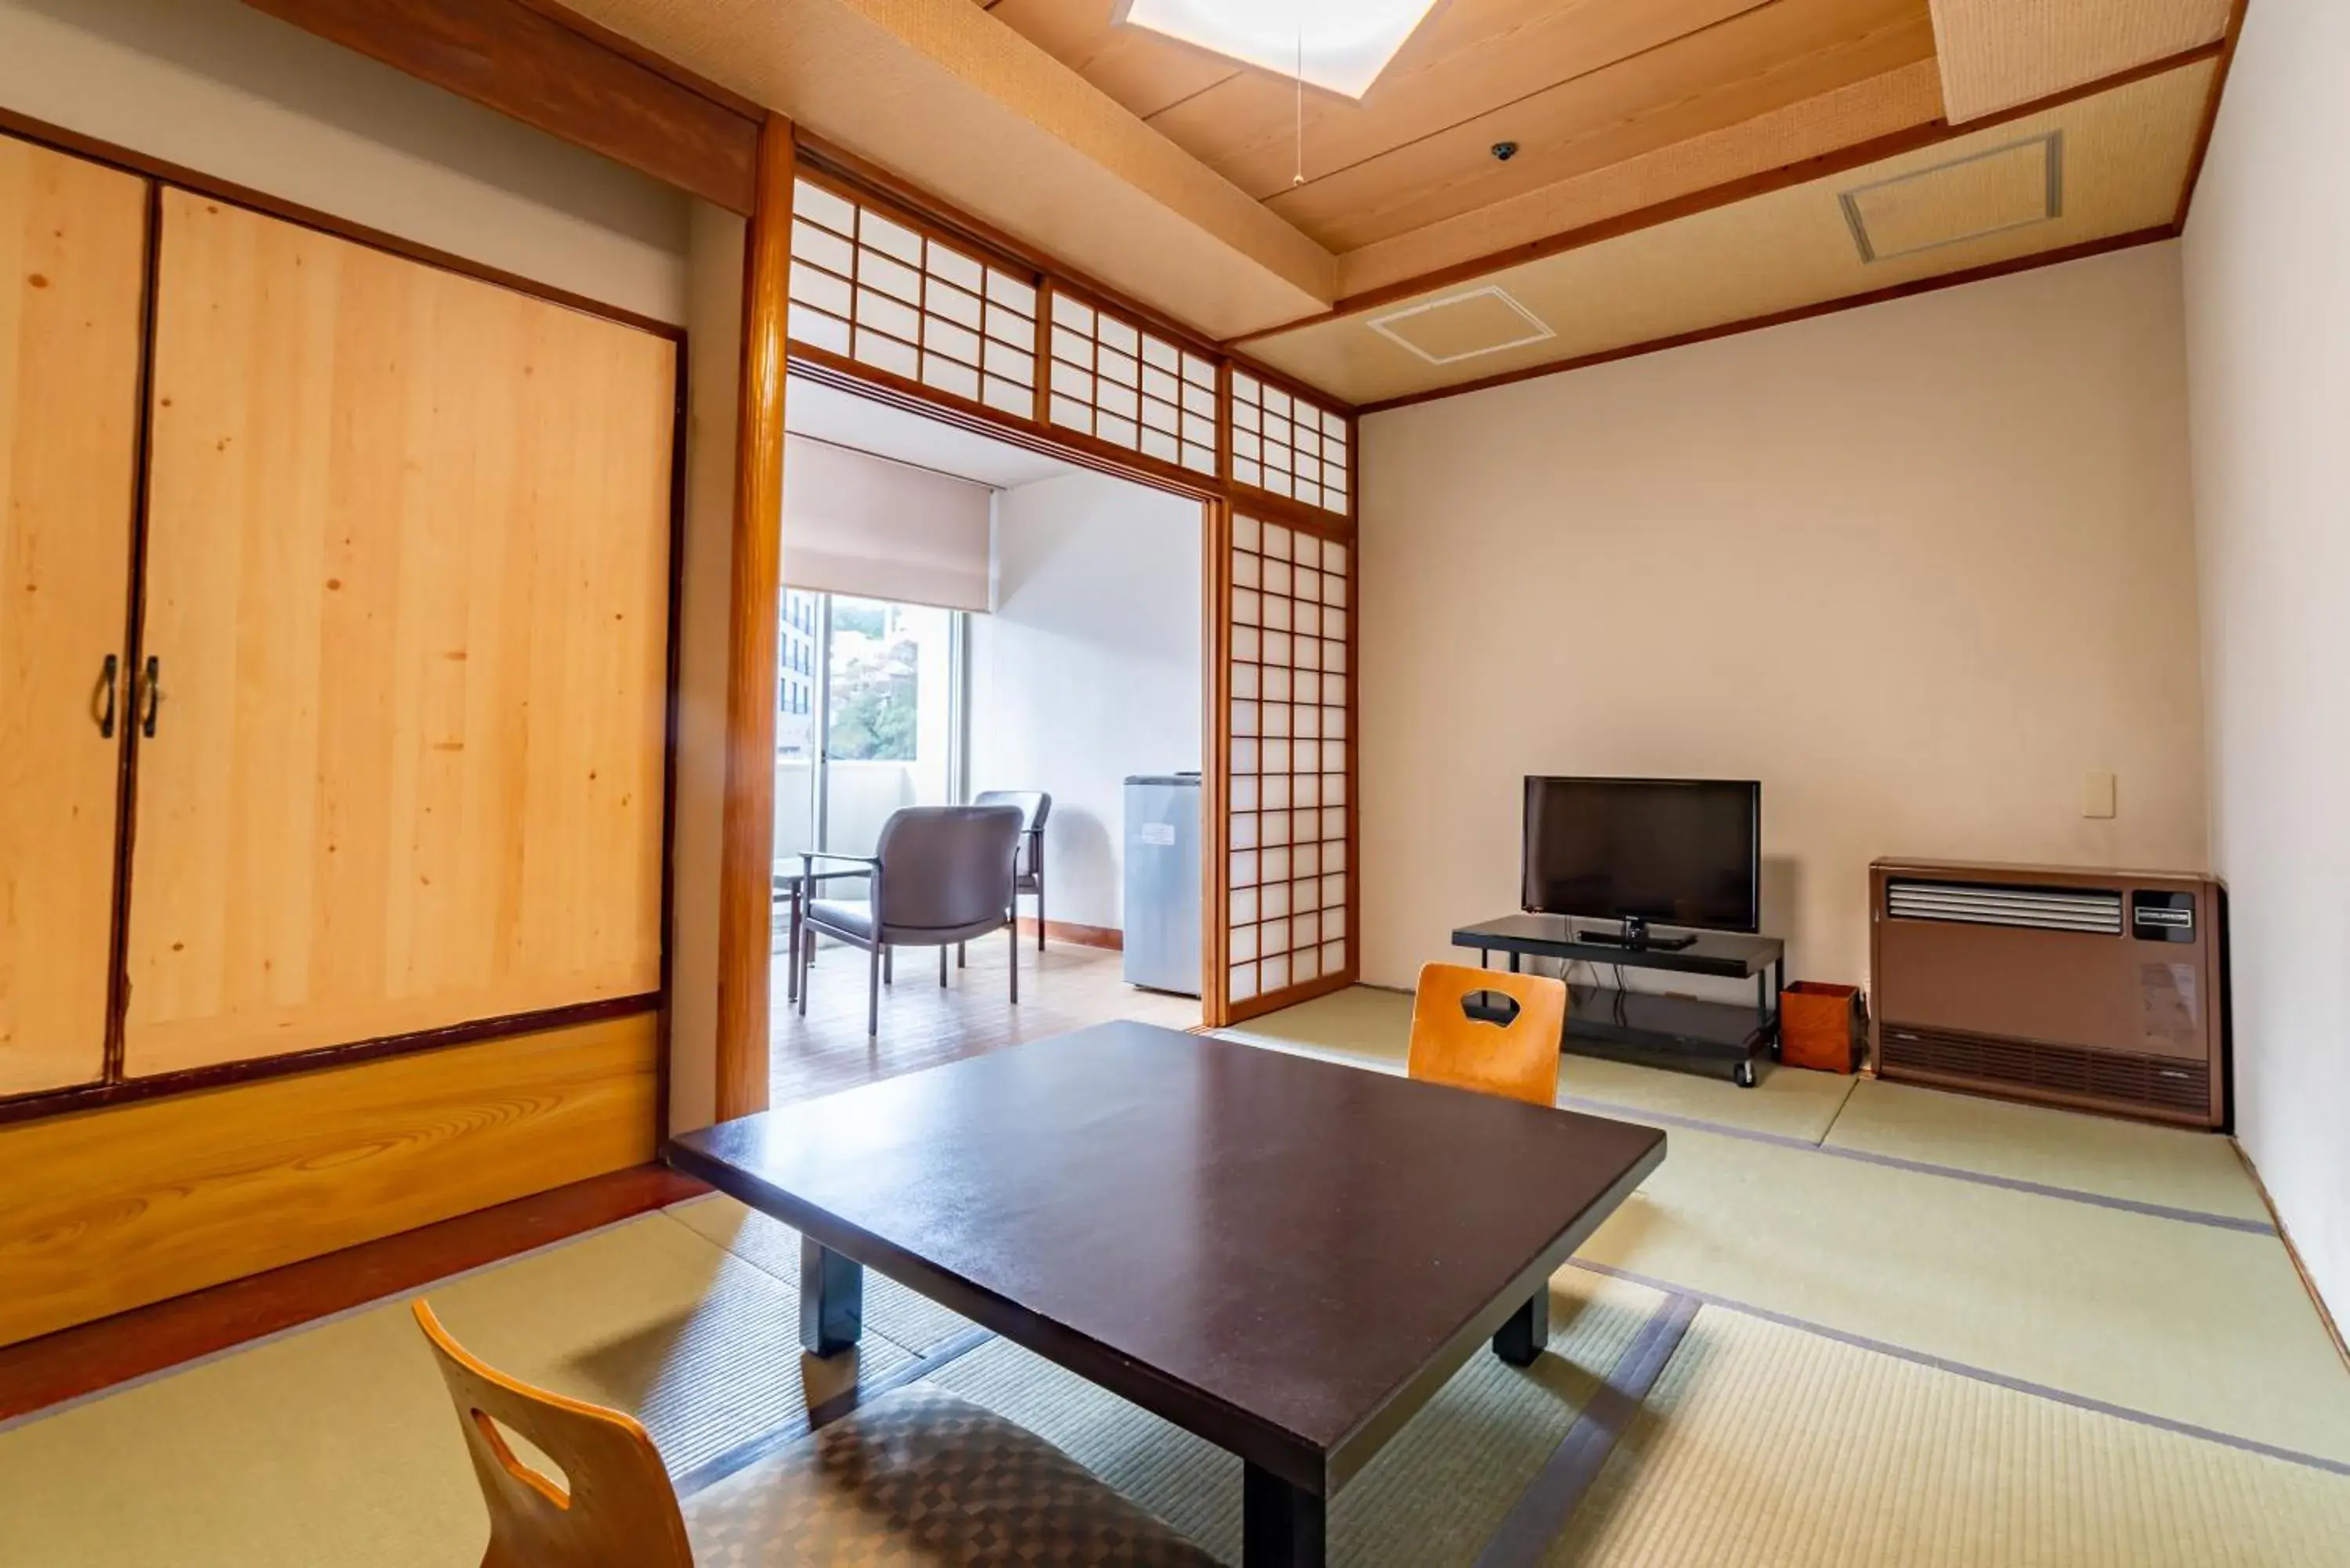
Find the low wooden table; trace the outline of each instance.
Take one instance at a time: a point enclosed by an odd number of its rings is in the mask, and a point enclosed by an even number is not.
[[[669,1162],[802,1231],[802,1341],[818,1356],[845,1351],[860,1334],[862,1268],[869,1267],[1242,1458],[1245,1568],[1322,1564],[1326,1502],[1484,1342],[1514,1365],[1531,1364],[1547,1341],[1547,1279],[1665,1157],[1663,1132],[1125,1022],[1031,1043],[683,1135],[669,1144]]]

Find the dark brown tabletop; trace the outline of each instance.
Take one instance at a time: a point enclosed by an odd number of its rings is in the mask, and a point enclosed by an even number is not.
[[[1112,1023],[985,1054],[684,1135],[671,1143],[671,1162],[801,1231],[810,1243],[807,1288],[822,1288],[821,1268],[866,1264],[1228,1449],[1312,1499],[1330,1494],[1483,1342],[1542,1308],[1547,1278],[1664,1157],[1663,1132],[1136,1023]]]

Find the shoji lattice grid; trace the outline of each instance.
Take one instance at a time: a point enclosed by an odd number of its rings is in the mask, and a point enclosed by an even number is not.
[[[1235,369],[1231,400],[1233,481],[1344,516],[1350,512],[1351,474],[1349,426],[1345,417]]]
[[[1241,1004],[1343,971],[1347,963],[1349,781],[1348,552],[1346,546],[1287,526],[1236,514],[1232,523],[1227,759],[1230,786],[1228,1001]]]
[[[792,337],[945,392],[1024,418],[1035,415],[1037,290],[1029,283],[805,179],[796,183],[793,229],[790,330]]]
[[[1061,292],[1051,296],[1049,422],[1209,475],[1217,472],[1214,364],[1114,315]]]

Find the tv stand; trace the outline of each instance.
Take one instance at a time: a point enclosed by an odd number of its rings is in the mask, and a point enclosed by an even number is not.
[[[1776,938],[1711,932],[1650,935],[1642,946],[1626,945],[1623,932],[1585,932],[1565,917],[1522,914],[1454,930],[1453,945],[1478,950],[1482,965],[1496,952],[1507,954],[1510,971],[1519,971],[1526,956],[1755,981],[1756,993],[1752,1007],[1601,985],[1572,985],[1562,1051],[1726,1077],[1744,1087],[1755,1085],[1758,1059],[1777,1050],[1777,995],[1786,980],[1783,943]]]

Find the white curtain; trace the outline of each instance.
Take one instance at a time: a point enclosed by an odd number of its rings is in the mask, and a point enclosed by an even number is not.
[[[786,437],[783,544],[784,582],[792,588],[981,612],[993,610],[991,560],[991,487],[810,439]]]

